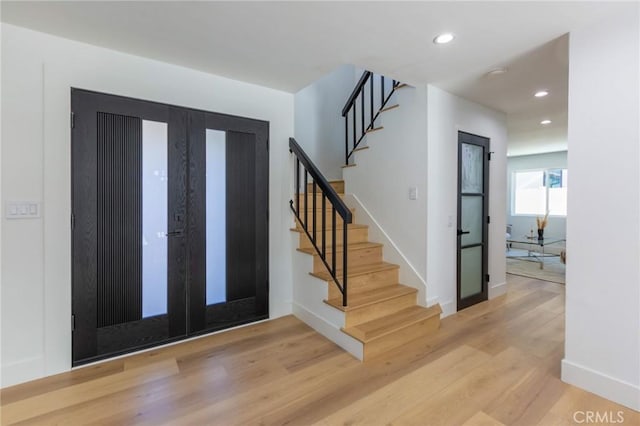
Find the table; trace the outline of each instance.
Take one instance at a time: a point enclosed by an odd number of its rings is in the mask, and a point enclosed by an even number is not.
[[[544,269],[544,261],[545,257],[554,257],[559,255],[555,254],[545,253],[545,246],[561,243],[567,241],[563,238],[555,237],[549,237],[545,236],[544,238],[540,239],[536,236],[511,237],[507,238],[507,243],[511,243],[524,244],[528,246],[526,256],[513,256],[507,255],[507,257],[516,258],[520,258],[533,261],[540,263],[540,269]],[[534,250],[536,246],[540,247],[540,251]]]

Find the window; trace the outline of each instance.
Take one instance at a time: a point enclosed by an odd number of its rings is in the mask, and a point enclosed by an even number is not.
[[[567,169],[548,169],[544,170],[537,170],[517,171],[513,174],[512,197],[512,215],[544,215],[548,212],[550,216],[566,216],[567,208],[567,186],[568,178]]]

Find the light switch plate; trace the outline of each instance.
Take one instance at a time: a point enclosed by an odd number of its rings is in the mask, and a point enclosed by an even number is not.
[[[412,200],[417,200],[418,194],[418,192],[417,187],[410,187],[409,190],[409,199]]]
[[[8,219],[30,219],[39,218],[40,214],[41,206],[39,202],[35,201],[12,201],[5,203],[5,217]]]

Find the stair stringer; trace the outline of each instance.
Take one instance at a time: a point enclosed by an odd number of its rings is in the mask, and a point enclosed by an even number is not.
[[[308,273],[313,270],[313,257],[296,249],[298,242],[298,235],[296,234],[292,245],[293,249],[293,301],[292,306],[293,314],[316,331],[335,343],[356,358],[362,361],[364,357],[364,344],[341,331],[345,324],[345,313],[328,305],[323,301],[328,299],[328,286],[333,284],[317,278]]]
[[[387,261],[399,265],[399,279],[402,284],[412,287],[418,290],[417,301],[418,305],[427,307],[426,282],[394,242],[384,230],[358,198],[355,194],[345,194],[344,200],[348,207],[358,209],[358,222],[369,226],[369,239],[383,244],[383,258]]]

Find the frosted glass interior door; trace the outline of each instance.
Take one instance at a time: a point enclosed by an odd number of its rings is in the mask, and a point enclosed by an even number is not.
[[[458,215],[458,251],[457,255],[458,263],[458,310],[487,299],[487,226],[488,218],[487,214],[488,198],[488,154],[489,140],[475,135],[459,132]]]

